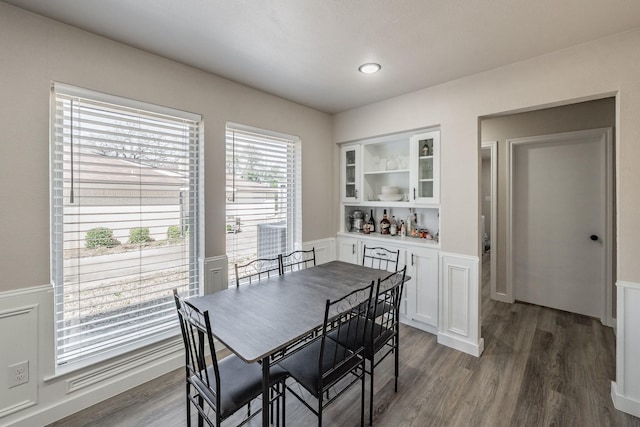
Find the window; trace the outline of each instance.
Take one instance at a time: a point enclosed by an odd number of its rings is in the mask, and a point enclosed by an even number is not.
[[[55,300],[56,366],[62,369],[97,361],[174,335],[178,332],[172,289],[177,288],[182,295],[199,294],[200,260],[201,253],[200,231],[200,116],[111,96],[55,83],[52,95],[51,187],[52,243],[52,278]]]
[[[234,263],[242,264],[256,258],[269,258],[301,247],[300,166],[300,143],[297,137],[270,132],[235,124],[228,124],[226,135],[226,230],[227,234],[226,249],[228,259],[229,285],[235,285]]]

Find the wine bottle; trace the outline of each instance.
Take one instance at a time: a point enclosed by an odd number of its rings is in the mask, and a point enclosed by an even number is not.
[[[412,208],[409,208],[409,214],[407,218],[406,227],[406,235],[411,236],[412,234],[413,229],[414,229],[412,212]]]
[[[373,210],[371,209],[369,218],[368,222],[369,228],[369,232],[371,233],[375,232],[375,220],[373,214]]]
[[[390,235],[392,236],[396,236],[398,233],[398,225],[394,216],[393,215],[390,224]]]
[[[387,218],[387,213],[386,209],[384,209],[383,214],[383,218],[380,223],[380,233],[386,235],[390,234],[390,222]]]

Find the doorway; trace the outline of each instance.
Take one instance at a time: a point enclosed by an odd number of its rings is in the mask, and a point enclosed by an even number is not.
[[[502,300],[496,289],[497,279],[497,252],[494,248],[497,241],[497,228],[498,213],[497,206],[498,184],[498,141],[491,141],[481,143],[481,222],[480,226],[481,234],[482,274],[482,283],[488,283],[488,289],[482,289],[482,294],[489,292],[491,299],[498,300]],[[483,301],[487,298],[483,294]]]
[[[496,227],[491,226],[491,258],[496,260],[495,291],[487,292],[491,284],[484,281],[482,308],[484,317],[485,295],[495,301],[513,303],[515,298],[509,277],[510,252],[509,243],[511,239],[508,235],[509,219],[508,209],[510,185],[509,156],[507,141],[539,135],[549,135],[591,129],[611,128],[615,134],[616,114],[616,100],[614,96],[546,108],[533,109],[523,112],[496,114],[479,118],[480,137],[483,144],[487,141],[497,141],[497,192],[494,199],[497,205],[496,217],[497,221]],[[608,287],[603,298],[607,306],[606,313],[612,313],[615,308],[613,302],[615,294],[615,251],[609,256]],[[615,204],[615,194],[612,189],[611,200],[607,200],[607,209],[613,211]],[[606,319],[601,319],[607,326],[614,326],[613,315],[607,314]],[[611,232],[609,244],[615,249],[615,233]],[[488,278],[489,262],[483,268],[483,277]],[[478,219],[481,231],[482,220],[480,214]],[[479,196],[480,202],[484,205],[484,196]],[[609,183],[610,188],[614,189],[615,183]],[[616,148],[611,144],[613,152]]]
[[[612,172],[611,128],[607,128],[507,140],[509,174],[507,247],[507,292],[513,299],[599,318],[606,324],[611,315],[611,256],[612,220],[611,216]]]

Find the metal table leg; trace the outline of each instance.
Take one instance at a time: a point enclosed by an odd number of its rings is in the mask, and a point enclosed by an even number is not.
[[[262,385],[262,426],[267,427],[270,425],[269,408],[270,410],[269,394],[270,372],[270,357],[268,356],[262,359],[262,370],[263,374]]]

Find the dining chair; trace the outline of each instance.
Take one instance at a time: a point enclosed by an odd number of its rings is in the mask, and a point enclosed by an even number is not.
[[[272,276],[276,276],[282,274],[281,265],[281,254],[274,258],[261,258],[255,259],[245,264],[240,265],[236,263],[234,266],[235,271],[236,285],[247,284],[253,283]]]
[[[282,255],[281,260],[282,263],[281,268],[283,274],[288,272],[302,270],[316,265],[315,248],[308,250],[297,250],[285,255]]]
[[[174,288],[174,296],[185,349],[187,426],[191,426],[191,404],[198,410],[198,426],[202,426],[204,421],[210,426],[219,427],[224,420],[230,417],[247,404],[248,408],[246,418],[237,426],[242,426],[259,413],[261,409],[251,413],[249,404],[262,395],[262,366],[257,363],[246,363],[233,354],[218,361],[211,328],[211,322],[208,311],[201,311],[187,300],[180,297]],[[284,421],[285,407],[285,396],[284,389],[287,372],[275,365],[270,371],[270,389],[273,393],[269,398],[271,404],[276,403],[278,426],[280,419],[280,403],[282,403],[282,417]],[[210,413],[216,414],[213,418]]]
[[[343,345],[353,349],[364,347],[363,355],[370,365],[364,372],[370,376],[369,416],[369,425],[372,425],[373,413],[374,377],[375,367],[390,354],[394,353],[394,372],[395,378],[394,391],[397,392],[399,371],[399,311],[406,274],[406,266],[400,270],[378,280],[374,297],[368,310],[369,314],[365,323],[358,324],[366,330],[363,336],[359,331],[350,331],[353,333],[340,335],[334,330],[330,336]]]
[[[394,251],[381,247],[373,247],[364,245],[363,250],[363,260],[362,265],[367,267],[389,271],[397,271],[400,251],[398,250]]]
[[[323,409],[333,402],[353,385],[361,381],[361,426],[364,425],[365,388],[363,346],[357,347],[348,347],[329,337],[330,333],[335,332],[339,339],[342,335],[357,334],[359,330],[363,336],[359,342],[363,343],[365,329],[362,325],[366,322],[368,309],[373,294],[373,282],[370,285],[357,289],[334,301],[326,300],[322,331],[318,337],[295,349],[278,363],[300,386],[297,392],[290,383],[284,392],[288,391],[317,416],[318,426],[322,426],[323,418]],[[306,400],[316,399],[317,408]],[[329,388],[337,388],[337,390],[329,396]]]

